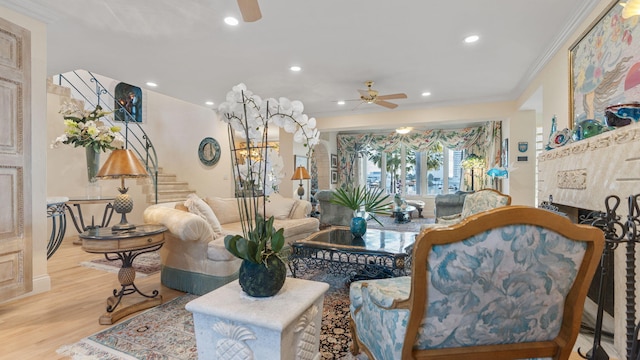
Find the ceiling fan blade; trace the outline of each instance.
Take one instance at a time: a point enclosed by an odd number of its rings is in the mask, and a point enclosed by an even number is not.
[[[395,94],[383,95],[377,97],[378,100],[382,100],[401,99],[406,99],[407,97],[407,95],[403,93],[399,93]]]
[[[376,103],[374,104],[380,105],[387,108],[392,109],[396,108],[399,105],[382,100],[378,100],[374,102]]]
[[[237,0],[238,5],[244,21],[247,22],[254,22],[258,20],[262,17],[260,9],[258,4],[258,0]]]

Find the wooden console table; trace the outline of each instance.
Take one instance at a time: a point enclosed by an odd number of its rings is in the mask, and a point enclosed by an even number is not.
[[[108,297],[106,312],[99,319],[99,324],[109,325],[130,314],[141,310],[156,306],[162,303],[162,297],[156,289],[149,295],[143,293],[134,285],[135,271],[132,265],[135,258],[141,254],[155,251],[161,248],[164,242],[164,232],[168,229],[160,225],[139,225],[134,229],[126,231],[118,231],[114,232],[109,228],[97,228],[84,232],[79,235],[82,240],[82,249],[87,252],[103,254],[108,261],[122,260],[122,265],[118,274],[118,279],[121,285],[121,290],[113,289],[113,296]],[[140,302],[115,310],[121,303],[123,296],[136,293],[140,294],[147,299]]]

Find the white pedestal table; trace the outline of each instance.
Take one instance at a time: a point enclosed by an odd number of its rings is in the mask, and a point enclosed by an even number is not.
[[[328,283],[292,278],[287,278],[283,287],[276,296],[264,298],[252,298],[242,291],[237,280],[204,295],[186,304],[186,309],[193,313],[198,355],[199,359],[232,359],[291,360],[295,359],[306,360],[320,360],[319,343],[324,295],[329,287]]]

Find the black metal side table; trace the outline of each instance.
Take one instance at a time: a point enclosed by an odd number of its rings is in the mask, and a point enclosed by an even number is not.
[[[50,218],[52,223],[52,228],[50,238],[47,247],[47,259],[51,258],[61,244],[66,232],[66,203],[69,199],[66,197],[47,197],[47,218]]]
[[[80,234],[91,229],[98,228],[108,227],[114,211],[113,205],[112,205],[115,198],[104,198],[96,199],[82,198],[70,198],[66,203],[66,208],[69,212],[76,231]],[[92,215],[91,217],[91,221],[90,225],[85,224],[84,213],[83,215],[82,206],[91,205],[95,204],[104,204],[104,208],[101,223],[96,224]],[[76,208],[77,218],[73,208]]]

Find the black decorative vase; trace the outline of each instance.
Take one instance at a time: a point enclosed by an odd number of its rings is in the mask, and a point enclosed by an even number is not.
[[[278,293],[283,286],[286,278],[286,266],[278,256],[272,255],[267,258],[266,267],[264,263],[257,264],[247,260],[243,260],[239,272],[239,283],[244,292],[253,297],[269,297]]]

